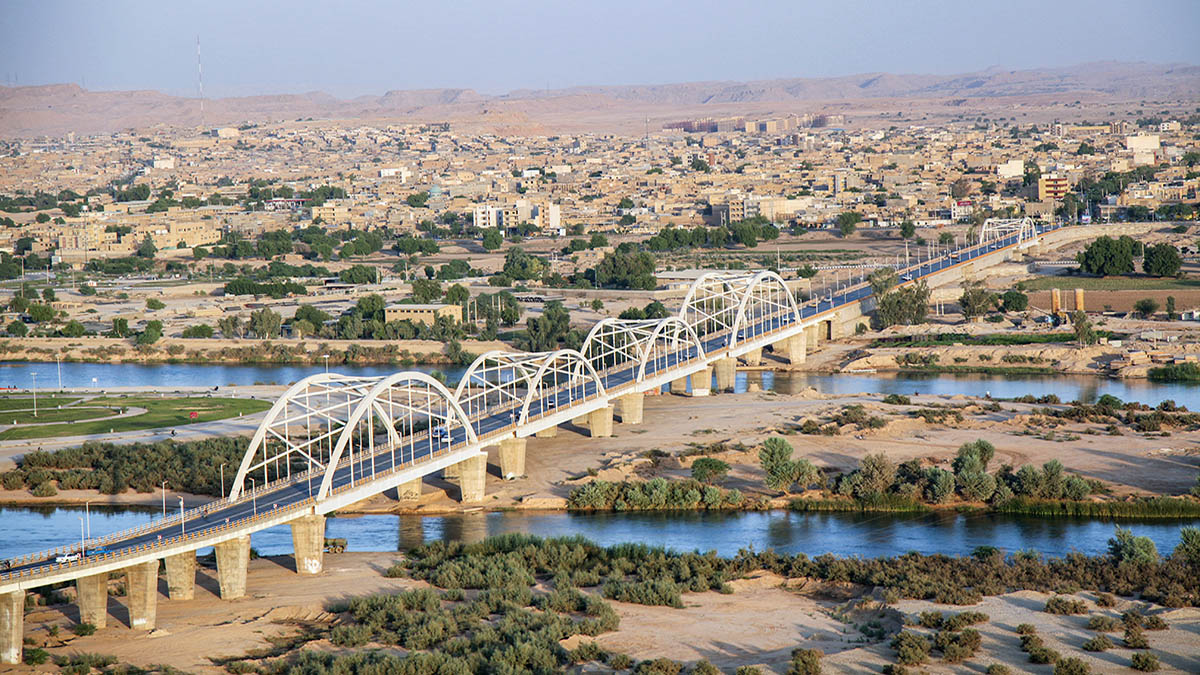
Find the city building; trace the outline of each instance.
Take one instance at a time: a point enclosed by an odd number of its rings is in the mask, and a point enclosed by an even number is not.
[[[1067,177],[1054,174],[1039,176],[1038,183],[1038,201],[1054,201],[1061,200],[1066,195],[1070,188],[1069,181]]]
[[[426,325],[431,325],[441,318],[447,318],[452,319],[456,322],[462,322],[462,307],[458,305],[436,304],[393,304],[385,307],[385,322],[389,323],[393,321],[405,320]]]

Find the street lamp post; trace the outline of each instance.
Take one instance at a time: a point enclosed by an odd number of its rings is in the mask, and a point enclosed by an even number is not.
[[[33,380],[32,394],[33,392],[33,415],[36,419],[37,415],[37,394],[36,383],[37,373],[32,371],[31,375]]]
[[[163,481],[162,486],[162,516],[165,520],[166,517],[165,496],[165,488],[167,484],[167,481]]]
[[[84,535],[84,529],[85,525],[83,517],[79,517],[81,528],[81,559],[86,556],[86,550],[85,545],[86,543]]]
[[[330,359],[330,354],[323,354],[322,357],[324,359],[325,369],[325,374],[327,375],[329,374],[328,361],[329,357]]]
[[[61,393],[62,389],[61,368],[61,354],[57,353],[55,355],[56,361],[58,381],[58,389]]]
[[[225,463],[220,464],[220,481],[222,492],[222,498],[225,499],[226,495],[225,485],[223,477],[223,471]]]
[[[252,484],[251,494],[252,496],[252,505],[253,515],[257,516],[256,501],[256,495],[255,493],[256,483],[255,479],[247,477],[247,478]]]
[[[87,524],[87,538],[90,539],[90,499],[85,502],[85,516]]]
[[[181,518],[181,537],[185,535],[184,512],[185,514],[184,504],[184,500],[182,496],[178,496]]]

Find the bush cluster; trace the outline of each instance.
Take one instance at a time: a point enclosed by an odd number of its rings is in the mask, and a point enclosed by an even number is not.
[[[616,510],[620,511],[682,509],[703,509],[714,510],[740,508],[745,502],[745,497],[737,489],[727,490],[692,479],[677,481],[669,481],[662,478],[656,478],[645,482],[616,482],[596,480],[573,489],[568,497],[568,508],[582,510]]]

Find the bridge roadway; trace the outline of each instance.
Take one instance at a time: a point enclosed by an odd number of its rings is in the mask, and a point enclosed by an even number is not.
[[[168,570],[172,555],[236,538],[244,540],[248,555],[248,534],[310,514],[320,516],[339,507],[314,501],[324,475],[310,471],[247,491],[236,499],[216,502],[129,532],[91,540],[80,562],[54,563],[55,556],[79,551],[79,544],[8,561],[8,569],[0,573],[0,594],[22,594],[25,589],[136,566],[141,560],[168,558]],[[689,345],[646,361],[641,381],[637,362],[597,371],[605,391],[593,380],[553,388],[530,401],[526,426],[547,428],[546,420],[602,407],[628,393],[646,390],[645,383],[656,378],[672,380],[706,370],[706,366],[788,338],[834,312],[870,297],[870,285],[863,283],[827,290],[797,307],[798,312],[776,311],[739,328],[732,349],[729,329],[701,336],[699,345]],[[506,438],[533,435],[530,429],[517,429],[518,409],[510,405],[472,416],[470,423],[479,441],[471,443],[464,425],[450,428],[448,438],[438,430],[411,434],[399,444],[381,444],[374,454],[353,454],[333,469],[331,495],[357,488],[354,501],[395,486],[394,479],[370,492],[376,477],[418,468],[417,478],[453,464],[461,448],[473,447],[475,453]],[[968,247],[897,270],[904,285],[984,256],[1005,252],[1023,242],[1017,233],[999,240]],[[0,643],[0,663],[12,657]],[[1057,228],[1038,227],[1038,234]],[[396,449],[408,448],[398,459]],[[423,473],[419,471],[423,463],[431,465]],[[0,602],[0,625],[5,610]],[[444,458],[434,467],[432,458]]]

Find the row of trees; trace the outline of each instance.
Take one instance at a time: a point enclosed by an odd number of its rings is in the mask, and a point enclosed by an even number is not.
[[[1178,275],[1182,265],[1182,258],[1177,248],[1170,244],[1164,243],[1146,247],[1140,242],[1128,236],[1123,236],[1116,239],[1106,236],[1099,237],[1077,255],[1077,260],[1080,264],[1080,269],[1083,273],[1099,276],[1127,275],[1134,272],[1136,257],[1142,257],[1143,272],[1148,275],[1161,277]]]

